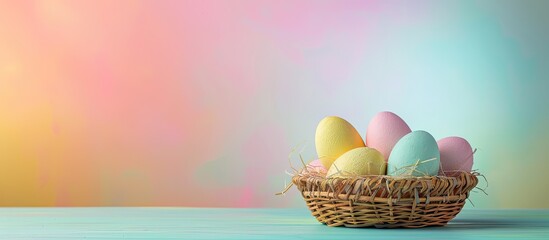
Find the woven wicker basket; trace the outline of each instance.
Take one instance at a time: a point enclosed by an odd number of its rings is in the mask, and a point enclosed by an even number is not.
[[[292,182],[297,186],[313,216],[320,222],[330,226],[361,227],[393,228],[397,227],[416,228],[431,226],[444,226],[460,212],[471,190],[476,186],[478,180],[475,173],[460,173],[455,177],[434,176],[424,177],[393,177],[384,175],[364,176],[353,178],[326,178],[321,176],[298,174],[292,178]]]

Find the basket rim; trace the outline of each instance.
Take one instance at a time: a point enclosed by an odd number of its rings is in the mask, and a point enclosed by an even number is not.
[[[297,185],[297,181],[328,181],[351,180],[363,180],[380,179],[384,179],[394,181],[412,181],[445,180],[459,181],[464,178],[466,179],[471,178],[475,179],[482,174],[475,171],[471,172],[461,172],[455,176],[444,176],[440,175],[432,176],[409,176],[411,175],[403,176],[379,175],[368,175],[344,176],[340,176],[326,177],[316,173],[310,174],[305,172],[294,174],[292,177],[292,182]]]
[[[423,176],[419,177],[378,175],[367,175],[348,177],[323,177],[319,175],[303,174],[304,173],[297,174],[292,177],[292,182],[302,194],[303,197],[317,197],[347,200],[352,199],[356,201],[379,202],[409,201],[420,202],[427,202],[438,201],[443,202],[464,200],[469,196],[469,192],[475,187],[478,182],[478,173],[474,172],[463,172],[456,176]]]
[[[304,177],[306,176],[310,178],[333,179],[346,179],[359,178],[357,179],[364,178],[364,179],[371,178],[383,178],[400,180],[401,179],[409,179],[420,180],[437,178],[438,179],[447,179],[458,178],[463,175],[478,176],[482,174],[476,171],[467,172],[463,171],[459,172],[454,176],[434,175],[423,176],[403,175],[391,176],[393,175],[356,175],[351,177],[347,176],[334,176],[328,177],[315,173],[309,174],[303,171],[300,173],[292,175],[295,177],[300,176]]]

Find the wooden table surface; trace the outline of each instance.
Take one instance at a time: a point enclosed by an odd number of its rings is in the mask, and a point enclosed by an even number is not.
[[[487,210],[465,209],[454,220],[444,227],[434,227],[418,229],[387,229],[328,227],[317,222],[306,209],[243,209],[213,208],[135,208],[0,208],[0,239],[281,239],[285,240],[296,239],[455,239],[549,239],[549,209],[537,210]]]

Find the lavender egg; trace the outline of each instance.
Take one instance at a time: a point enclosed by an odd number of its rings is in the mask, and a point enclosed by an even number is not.
[[[473,163],[473,151],[471,146],[468,141],[460,137],[449,137],[438,140],[437,143],[440,153],[440,162],[441,166],[439,171],[439,175],[448,176],[455,176],[462,172],[471,172]]]
[[[324,176],[327,172],[327,170],[321,162],[320,159],[316,159],[307,164],[305,168],[302,172],[305,173],[313,173],[324,174]]]

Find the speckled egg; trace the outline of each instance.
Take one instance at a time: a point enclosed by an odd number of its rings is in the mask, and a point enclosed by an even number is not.
[[[388,159],[387,174],[393,176],[433,176],[438,175],[440,163],[440,153],[436,141],[430,133],[423,131],[413,131],[400,139],[394,147]]]
[[[394,146],[402,137],[411,132],[410,127],[397,115],[391,112],[380,112],[373,117],[368,126],[366,134],[366,146],[377,149],[379,151],[383,154],[385,161],[387,161]]]
[[[449,137],[438,140],[437,142],[440,153],[440,166],[439,175],[446,176],[454,176],[462,172],[471,172],[473,164],[473,151],[471,146],[468,141],[460,137]]]
[[[315,144],[318,157],[327,170],[329,169],[333,162],[344,153],[352,149],[360,147],[365,147],[364,141],[356,129],[348,122],[340,117],[330,116],[321,120],[316,129]]]
[[[384,159],[382,154],[378,151],[372,148],[364,147],[359,147],[351,150],[345,153],[335,160],[335,161],[329,169],[327,175],[329,177],[343,177],[361,175],[384,175],[386,171],[386,163]]]

